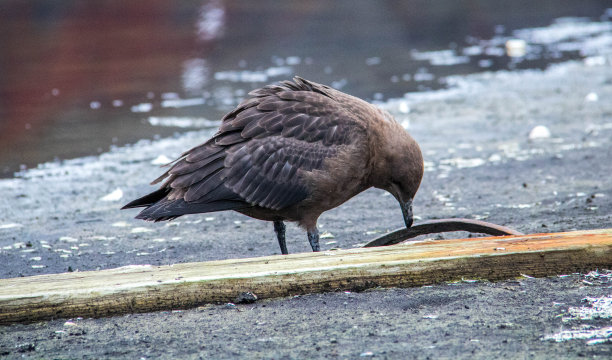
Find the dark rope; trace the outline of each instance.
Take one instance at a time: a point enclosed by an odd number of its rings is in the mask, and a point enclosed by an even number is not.
[[[377,238],[362,247],[386,246],[396,244],[406,240],[420,235],[436,233],[460,231],[465,231],[473,233],[479,233],[497,236],[504,235],[524,235],[522,233],[507,227],[477,220],[459,218],[455,219],[440,219],[427,221],[409,228],[402,228]]]

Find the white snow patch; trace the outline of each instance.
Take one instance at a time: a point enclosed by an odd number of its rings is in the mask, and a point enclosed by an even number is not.
[[[123,191],[119,188],[118,188],[106,195],[99,199],[102,201],[108,201],[106,202],[116,201],[120,200],[123,196]]]
[[[448,66],[461,64],[469,62],[469,57],[464,55],[457,55],[455,50],[447,50],[431,51],[425,52],[421,52],[414,50],[411,52],[411,56],[416,60],[421,61],[429,61],[430,64],[436,66]]]
[[[151,161],[151,164],[154,165],[166,165],[172,162],[172,160],[166,156],[162,154],[163,155],[160,155],[156,158]]]
[[[75,243],[73,242],[78,242],[78,239],[68,236],[63,236],[59,238],[59,241],[66,242]]]
[[[565,330],[555,334],[551,335],[546,335],[543,340],[552,340],[556,342],[562,342],[571,340],[582,339],[590,339],[597,338],[596,341],[590,341],[586,344],[593,345],[599,343],[610,342],[612,335],[612,326],[608,327],[591,329],[589,328],[573,330]]]
[[[207,128],[216,127],[220,125],[220,121],[215,121],[204,118],[196,117],[149,117],[148,120],[149,124],[155,126],[171,127],[188,128]]]
[[[142,233],[153,232],[154,230],[148,228],[142,227],[136,227],[131,230],[131,233]]]
[[[271,67],[265,70],[261,71],[251,71],[245,70],[231,71],[226,71],[216,72],[214,75],[215,80],[220,80],[234,82],[266,82],[272,77],[277,77],[283,75],[291,75],[292,71],[293,71],[291,67],[283,66],[276,67]]]
[[[8,224],[4,224],[0,225],[0,230],[9,229],[11,229],[23,227],[23,225],[22,224],[14,223],[6,223]]]
[[[191,98],[187,99],[176,99],[164,100],[161,102],[161,106],[165,108],[177,108],[188,107],[192,106],[203,105],[205,102],[204,98]]]
[[[612,295],[607,296],[596,298],[588,297],[582,300],[587,303],[587,306],[575,307],[570,307],[568,310],[568,316],[563,317],[563,322],[568,322],[576,320],[608,319],[612,317]]]
[[[153,106],[151,103],[142,103],[135,105],[130,108],[132,112],[137,113],[144,113],[149,112],[152,110]]]

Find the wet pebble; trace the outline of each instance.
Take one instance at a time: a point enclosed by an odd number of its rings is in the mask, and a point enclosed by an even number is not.
[[[31,343],[23,343],[25,344],[20,344],[16,346],[18,352],[21,353],[31,352],[36,350],[35,344]]]
[[[529,139],[533,140],[538,139],[542,139],[549,138],[551,137],[551,133],[549,129],[545,126],[541,125],[537,125],[539,126],[535,126],[530,132],[529,135]]]
[[[336,237],[331,233],[327,231],[324,232],[320,235],[320,239],[332,239]]]
[[[508,56],[513,57],[520,57],[525,56],[526,52],[527,44],[525,40],[519,39],[508,39],[505,44],[506,48],[506,52]]]
[[[585,101],[588,102],[596,102],[600,99],[599,98],[598,94],[594,92],[589,92],[585,97]]]
[[[258,298],[254,293],[250,292],[243,292],[238,295],[234,302],[240,304],[249,304],[253,303],[258,300]]]

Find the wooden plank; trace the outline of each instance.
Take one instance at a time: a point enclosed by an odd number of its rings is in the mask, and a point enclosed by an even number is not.
[[[242,292],[251,291],[261,298],[279,297],[299,294],[345,290],[357,291],[375,287],[407,287],[459,280],[463,278],[497,280],[516,277],[524,274],[537,277],[612,267],[612,229],[543,234],[414,242],[386,247],[366,248],[252,258],[158,266],[130,266],[108,270],[55,274],[0,280],[0,324],[36,321],[55,318],[112,316],[125,313],[188,308],[206,303],[231,302]]]

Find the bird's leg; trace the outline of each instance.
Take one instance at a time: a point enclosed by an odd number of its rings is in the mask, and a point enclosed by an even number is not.
[[[274,229],[277,235],[277,238],[281,249],[281,253],[285,255],[289,253],[288,252],[286,244],[285,229],[286,229],[285,225],[282,220],[278,220],[273,222],[274,224]]]
[[[313,252],[317,252],[320,251],[319,240],[319,233],[315,225],[314,229],[308,230],[307,229],[307,233],[308,239],[312,248]]]

